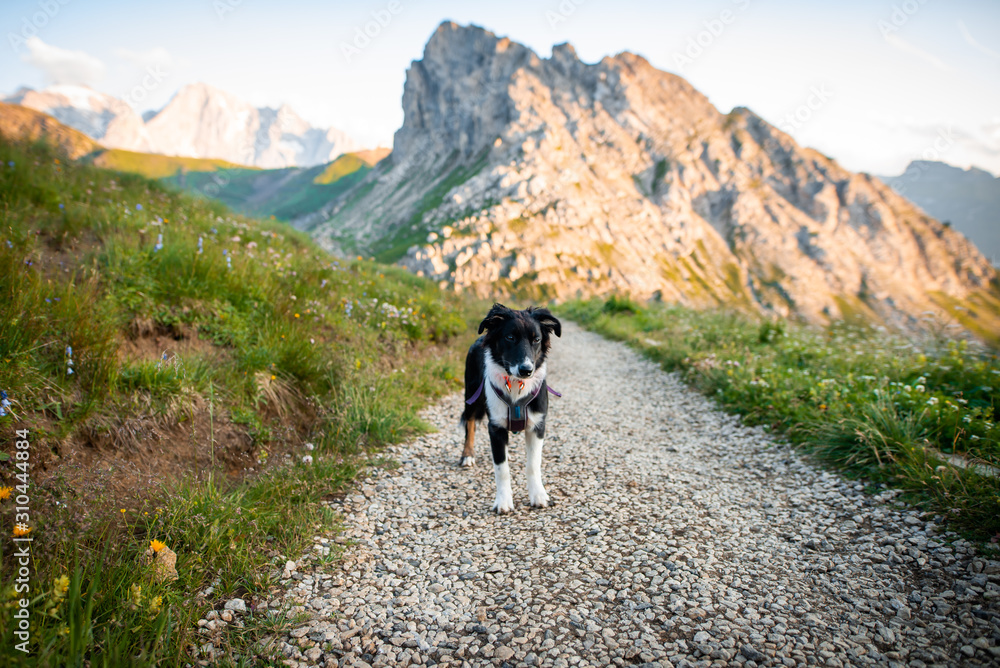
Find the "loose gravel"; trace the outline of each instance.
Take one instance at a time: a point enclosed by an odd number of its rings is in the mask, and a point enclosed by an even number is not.
[[[461,397],[452,395],[423,414],[439,431],[389,450],[400,466],[379,468],[336,506],[348,529],[336,539],[316,537],[313,552],[283,566],[283,593],[257,608],[283,609],[308,619],[267,640],[293,666],[406,666],[410,665],[605,666],[960,666],[1000,665],[1000,563],[978,556],[972,546],[894,499],[895,493],[865,494],[863,485],[819,469],[759,428],[748,428],[632,350],[567,323],[551,357],[549,380],[565,397],[551,400],[542,475],[555,507],[530,509],[523,474],[523,436],[512,438],[511,457],[516,509],[512,515],[493,515],[494,481],[485,429],[477,429],[477,469],[459,469]]]

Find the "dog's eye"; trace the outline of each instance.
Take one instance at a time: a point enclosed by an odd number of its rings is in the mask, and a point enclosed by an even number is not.
[[[505,338],[509,341],[514,341],[515,339],[515,338],[512,334],[508,334]]]
[[[537,336],[533,339],[533,343],[537,344],[540,343],[541,338]]]

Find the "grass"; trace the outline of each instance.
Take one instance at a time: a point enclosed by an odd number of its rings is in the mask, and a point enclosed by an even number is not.
[[[415,412],[430,398],[456,389],[470,322],[480,310],[399,269],[327,256],[306,237],[281,225],[242,218],[213,203],[176,193],[147,178],[76,164],[45,144],[22,144],[0,139],[0,386],[11,402],[0,424],[0,655],[9,666],[164,666],[191,663],[204,638],[194,624],[209,609],[237,595],[252,603],[266,595],[270,565],[301,553],[316,532],[333,530],[336,519],[320,501],[344,489],[383,445],[424,429]],[[281,619],[252,613],[244,618],[245,627],[211,639],[223,653],[215,665],[232,664]],[[32,540],[29,590],[19,592],[12,534],[15,521],[28,523]],[[159,581],[142,557],[155,538],[177,554],[177,581]],[[29,601],[30,654],[14,650],[20,599]],[[17,516],[18,495],[29,497],[27,517]]]
[[[943,336],[930,337],[918,343],[860,323],[838,323],[821,330],[783,321],[773,322],[730,311],[698,311],[660,304],[641,305],[617,295],[606,300],[575,301],[561,306],[561,313],[606,336],[629,343],[731,411],[741,414],[748,423],[766,425],[827,463],[853,475],[903,488],[913,503],[944,514],[957,527],[979,540],[990,540],[1000,535],[1000,408],[996,399],[1000,378],[1000,363],[994,350]]]
[[[253,168],[245,167],[219,159],[205,159],[162,155],[130,151],[119,149],[104,149],[96,152],[87,157],[87,162],[102,168],[141,175],[153,179],[161,179],[174,176],[183,171],[194,172],[213,172],[223,169],[243,169],[259,171]]]

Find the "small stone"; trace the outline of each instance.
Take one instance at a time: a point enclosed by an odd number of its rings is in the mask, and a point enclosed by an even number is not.
[[[763,654],[758,651],[750,644],[744,644],[740,649],[740,653],[748,660],[757,662],[765,658]]]
[[[513,649],[507,646],[500,646],[495,648],[494,652],[494,656],[498,659],[502,661],[507,661],[513,657],[515,653]]]
[[[224,604],[224,609],[230,611],[240,613],[244,613],[248,610],[245,601],[241,598],[235,598],[228,601]]]

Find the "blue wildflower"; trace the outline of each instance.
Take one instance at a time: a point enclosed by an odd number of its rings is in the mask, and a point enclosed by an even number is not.
[[[63,203],[59,203],[58,207],[62,210],[62,209],[66,208],[65,207]]]
[[[136,204],[136,207],[135,207],[137,211],[141,211],[143,208],[141,204]]]
[[[327,283],[327,279],[323,279],[321,282],[321,288],[324,288]]]
[[[203,252],[203,239],[200,235],[198,241],[198,254],[202,254]]]
[[[157,243],[154,247],[154,252],[157,252],[163,248],[163,236],[162,234],[158,234]]]
[[[8,166],[12,168],[15,166],[15,162],[13,161],[9,161],[8,164]]]
[[[11,241],[10,240],[6,240],[6,243],[9,249],[13,249],[13,245]]]
[[[67,375],[73,375],[74,371],[73,369],[74,363],[73,358],[73,351],[71,346],[66,346],[67,366]]]
[[[0,417],[5,416],[8,410],[11,406],[11,402],[9,401],[8,396],[6,391],[0,391]]]

